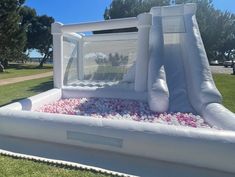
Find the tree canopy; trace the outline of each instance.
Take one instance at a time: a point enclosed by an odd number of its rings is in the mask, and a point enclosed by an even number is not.
[[[41,68],[48,58],[52,57],[52,40],[51,29],[51,25],[54,21],[53,17],[50,17],[46,15],[39,16],[37,15],[35,10],[26,6],[25,6],[21,9],[22,23],[25,25],[26,29],[27,38],[26,47],[27,50],[35,49],[36,50],[43,55],[43,59],[41,61],[39,65]]]
[[[141,13],[145,12],[149,12],[150,8],[154,6],[161,6],[168,5],[170,4],[170,0],[113,0],[109,7],[110,8],[106,8],[104,14],[104,18],[105,20],[118,18],[133,17],[134,17]]]
[[[176,4],[188,3],[192,2],[197,3],[197,19],[202,37],[209,60],[220,59],[218,60],[230,59],[235,56],[235,15],[226,11],[226,12],[216,9],[213,5],[212,0],[175,0]],[[169,5],[171,0],[113,0],[109,7],[106,8],[104,14],[104,19],[106,20],[110,19],[131,17],[136,16],[140,13],[144,12],[148,12],[154,6]],[[117,32],[137,31],[137,28],[127,28],[129,29],[109,30],[94,32],[94,33]]]
[[[232,58],[233,58],[235,47],[235,14],[233,14],[227,11],[224,12],[215,8],[213,5],[212,0],[176,0],[177,5],[178,4],[185,3],[197,3],[197,14],[196,14],[201,34],[205,47],[208,56],[210,60],[216,60],[214,59],[223,60],[228,60]]]
[[[21,59],[26,56],[23,53],[26,42],[26,38],[25,29],[21,24],[20,10],[24,2],[24,0],[1,0],[0,3],[0,61],[6,66],[9,60],[17,60]]]
[[[23,60],[27,59],[26,51],[34,49],[40,52],[44,57],[40,65],[41,67],[45,61],[52,55],[52,38],[50,30],[51,30],[51,25],[54,21],[54,19],[45,15],[38,16],[35,10],[31,8],[24,5],[25,0],[1,0],[0,3],[0,61],[3,65],[7,66],[8,61],[12,61]]]
[[[54,21],[54,19],[45,15],[41,15],[43,16],[36,16],[30,20],[31,24],[28,26],[27,35],[28,38],[27,43],[27,49],[35,49],[40,53],[43,55],[43,59],[41,61],[39,65],[41,68],[48,58],[52,57],[52,42],[51,27],[51,23],[55,22]]]

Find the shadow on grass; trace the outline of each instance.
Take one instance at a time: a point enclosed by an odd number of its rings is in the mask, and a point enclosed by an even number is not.
[[[27,91],[32,91],[36,93],[43,92],[53,88],[53,81],[52,80],[50,81],[43,82],[35,86],[29,88]]]
[[[27,69],[25,70],[30,69],[39,69],[39,68],[38,65],[32,64],[24,64],[10,63],[7,69],[12,69],[21,70],[25,69],[23,70]],[[50,69],[53,67],[51,66],[45,65],[41,68],[40,69]]]
[[[21,100],[26,99],[28,97],[24,97],[20,98],[11,100],[11,102],[17,102]]]
[[[20,97],[22,98],[13,99],[6,103],[2,104],[0,104],[0,107],[5,106],[12,103],[20,101],[27,98],[28,97]]]
[[[32,96],[37,94],[48,90],[53,88],[53,82],[52,80],[50,81],[43,82],[35,86],[31,87],[29,87],[29,89],[27,91],[36,93],[32,95]],[[7,105],[14,102],[18,102],[19,101],[28,98],[26,97],[20,97],[22,98],[18,98],[10,100],[6,103],[2,104],[0,104],[0,107],[3,106]]]

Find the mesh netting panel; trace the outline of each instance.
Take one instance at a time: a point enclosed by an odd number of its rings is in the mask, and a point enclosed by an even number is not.
[[[184,33],[186,32],[185,27],[184,16],[180,15],[178,16],[166,16],[162,17],[163,32],[166,33]]]
[[[126,88],[132,88],[134,75],[133,70],[136,57],[137,39],[137,33],[113,33],[114,34],[91,35],[93,36],[84,37],[81,39],[72,37],[68,35],[63,38],[63,52],[64,58],[63,62],[64,70],[64,86],[83,86],[95,87],[112,86]]]
[[[78,54],[77,49],[78,45],[78,41],[68,36],[64,36],[63,39],[63,62],[64,80],[64,85],[67,85],[76,81],[78,77],[78,71],[77,67],[78,67],[77,59]]]
[[[122,80],[124,75],[133,64],[136,57],[136,40],[130,39],[131,40],[122,40],[90,41],[84,43],[83,56],[84,62],[83,60],[84,68],[84,80],[101,81],[118,81]]]

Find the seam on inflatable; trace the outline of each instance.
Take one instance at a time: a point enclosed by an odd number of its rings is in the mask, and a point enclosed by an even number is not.
[[[43,163],[51,165],[56,165],[56,167],[66,168],[71,167],[76,170],[84,170],[91,171],[96,173],[100,173],[114,176],[123,177],[136,177],[133,175],[131,175],[117,172],[96,167],[85,165],[80,164],[78,163],[66,161],[52,159],[35,156],[23,154],[13,152],[0,149],[0,155],[5,156],[11,157],[13,158],[24,159],[32,161],[37,161],[35,162]]]
[[[200,113],[202,117],[205,112],[208,105],[216,103],[217,104],[221,104],[219,105],[224,106],[219,102],[214,102],[216,101],[212,102],[207,102],[202,105],[201,109],[201,113]]]

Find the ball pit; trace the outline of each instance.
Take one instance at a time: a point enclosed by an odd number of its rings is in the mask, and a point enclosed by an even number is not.
[[[73,115],[78,115],[91,116],[95,118],[117,119],[121,119],[130,120],[141,122],[157,123],[180,126],[184,126],[196,128],[217,128],[213,127],[206,122],[205,122],[203,118],[198,115],[194,115],[191,113],[183,113],[179,112],[175,113],[157,113],[150,110],[147,103],[139,101],[119,99],[103,98],[72,98],[70,99],[61,99],[57,101],[50,104],[47,104],[34,111],[42,112],[55,113]]]

